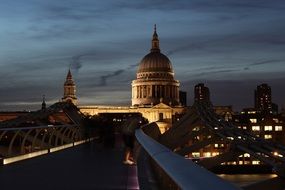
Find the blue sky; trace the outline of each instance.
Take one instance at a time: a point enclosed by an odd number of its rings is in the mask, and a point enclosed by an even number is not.
[[[175,76],[181,83],[181,89],[188,92],[189,105],[193,99],[193,88],[196,83],[203,82],[210,88],[212,101],[216,105],[233,105],[236,110],[245,107],[253,107],[253,91],[259,83],[267,83],[272,87],[273,99],[280,106],[285,105],[285,11],[285,1],[281,0],[216,0],[146,0],[142,1],[112,0],[99,1],[89,0],[24,0],[1,0],[0,17],[0,110],[31,109],[36,109],[40,107],[41,98],[44,93],[49,104],[56,102],[63,96],[63,85],[70,63],[77,86],[77,94],[81,105],[91,104],[96,105],[129,105],[131,96],[131,82],[135,77],[137,65],[150,48],[150,43],[154,24],[157,24],[162,52],[168,56],[172,62],[175,72]]]

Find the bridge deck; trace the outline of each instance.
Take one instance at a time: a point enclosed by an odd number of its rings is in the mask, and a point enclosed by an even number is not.
[[[107,149],[100,147],[94,143],[90,143],[72,148],[24,161],[0,167],[0,179],[1,189],[31,189],[51,190],[66,189],[70,190],[73,189],[83,190],[94,189],[138,189],[136,177],[136,166],[127,166],[122,163],[123,157],[123,147],[118,145],[113,149]]]

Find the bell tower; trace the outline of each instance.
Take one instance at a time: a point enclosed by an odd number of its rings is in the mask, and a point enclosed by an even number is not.
[[[70,69],[69,68],[65,83],[64,84],[64,95],[62,99],[63,102],[69,102],[75,104],[73,105],[77,105],[77,98],[75,94],[76,92],[76,87],[73,79],[72,76]]]

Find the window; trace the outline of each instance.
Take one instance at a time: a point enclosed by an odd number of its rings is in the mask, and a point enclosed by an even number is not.
[[[275,131],[282,131],[282,126],[275,126]]]
[[[264,134],[264,139],[272,139],[272,135],[268,134],[266,134],[265,136]]]
[[[219,155],[219,152],[212,152],[212,156],[215,156]]]
[[[195,127],[192,131],[199,131],[201,129],[199,127]]]
[[[272,126],[264,126],[264,131],[272,131]]]
[[[243,129],[246,130],[248,128],[245,126],[243,126]]]
[[[163,120],[163,113],[159,113],[159,120]]]
[[[251,118],[250,121],[252,123],[257,123],[257,119],[253,118]]]
[[[257,160],[253,160],[252,163],[252,165],[259,165],[260,163],[261,162]]]
[[[192,156],[195,157],[193,158],[200,157],[200,153],[198,152],[192,152]]]
[[[260,126],[252,126],[252,131],[260,131]]]
[[[251,164],[251,162],[249,161],[244,161],[244,164],[247,165]]]
[[[204,157],[211,157],[211,152],[204,152]]]
[[[244,157],[250,157],[250,156],[247,152],[246,154],[245,152]]]
[[[214,147],[217,148],[219,147],[219,144],[214,144]]]

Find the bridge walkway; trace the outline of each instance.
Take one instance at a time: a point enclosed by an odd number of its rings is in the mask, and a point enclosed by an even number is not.
[[[1,189],[8,189],[12,190],[16,189],[43,190],[73,190],[116,189],[126,189],[133,190],[138,189],[136,170],[136,166],[128,166],[123,164],[123,147],[120,140],[117,140],[114,148],[105,148],[95,143],[90,143],[82,145],[50,154],[35,158],[0,167],[0,179]]]

